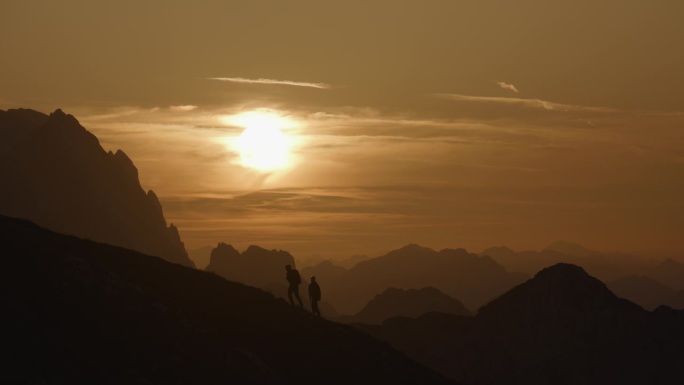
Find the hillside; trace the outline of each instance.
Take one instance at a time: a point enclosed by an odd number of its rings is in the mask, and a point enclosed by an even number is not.
[[[0,217],[0,224],[5,262],[0,272],[0,292],[4,313],[0,320],[0,334],[4,353],[0,383],[195,384],[231,383],[248,384],[345,384],[353,383],[444,384],[449,382],[388,346],[349,327],[317,318],[260,290],[229,281],[215,275],[195,270],[125,249],[54,233],[26,221]]]

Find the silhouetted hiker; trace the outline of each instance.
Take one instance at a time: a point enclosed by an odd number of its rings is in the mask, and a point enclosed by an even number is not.
[[[291,265],[286,265],[285,268],[287,272],[286,278],[289,283],[288,294],[289,300],[293,306],[294,302],[292,297],[294,293],[294,295],[297,299],[299,303],[300,307],[303,307],[302,301],[299,294],[299,286],[301,283],[301,277],[299,273],[296,269],[293,269]]]
[[[320,311],[318,307],[318,303],[321,299],[321,292],[320,287],[316,281],[315,275],[311,277],[311,282],[308,287],[311,304],[312,313],[320,317],[321,317]]]

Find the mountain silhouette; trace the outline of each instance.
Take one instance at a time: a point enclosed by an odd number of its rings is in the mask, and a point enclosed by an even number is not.
[[[79,124],[75,118],[58,109],[48,116],[32,110],[9,110],[0,112],[0,175],[0,214],[31,220],[40,225],[59,232],[128,248],[160,257],[176,263],[192,266],[176,228],[173,224],[167,226],[159,200],[153,191],[144,192],[139,182],[137,169],[125,153],[120,150],[115,153],[104,151],[96,137]]]
[[[393,288],[389,288],[371,300],[360,312],[353,316],[345,319],[340,319],[340,321],[373,324],[380,324],[387,319],[394,317],[401,316],[415,318],[427,313],[436,312],[459,315],[470,315],[470,313],[460,301],[451,297],[432,287],[426,287],[419,289],[410,289],[406,290]]]
[[[0,298],[3,304],[3,314],[0,318],[0,338],[3,342],[3,369],[0,373],[0,383],[195,384],[347,384],[351,383],[448,384],[443,377],[417,364],[389,346],[347,326],[323,320],[258,289],[228,281],[220,277],[126,249],[63,235],[40,228],[29,222],[0,216],[0,226],[6,258],[0,273]]]
[[[510,273],[489,257],[481,257],[461,249],[445,249],[438,252],[418,245],[408,245],[400,249],[389,252],[385,255],[360,262],[346,272],[336,268],[334,274],[329,266],[322,270],[320,266],[305,270],[307,274],[314,275],[318,278],[327,300],[342,314],[348,315],[357,313],[376,295],[390,288],[409,289],[419,287],[431,286],[463,302],[468,309],[475,309],[519,283],[527,278],[526,274]]]
[[[242,254],[230,245],[220,242],[211,252],[209,264],[205,270],[219,275],[227,279],[267,290],[276,290],[278,296],[285,292],[285,265],[295,266],[295,261],[292,255],[286,251],[280,250],[269,250],[253,245],[249,246]]]
[[[592,251],[578,244],[564,241],[557,241],[541,251],[523,251],[517,252],[504,246],[485,249],[481,254],[489,256],[510,271],[518,271],[532,274],[550,265],[560,263],[569,263],[580,266],[592,275],[609,284],[616,294],[651,310],[663,305],[679,308],[682,303],[677,294],[672,291],[684,291],[684,263],[669,259],[661,262],[624,253],[608,253]]]
[[[473,384],[603,384],[607,383],[628,384],[656,383],[661,384],[678,384],[681,380],[680,368],[684,358],[684,312],[665,307],[649,312],[626,300],[617,297],[600,281],[589,275],[580,267],[568,264],[557,264],[541,271],[532,279],[514,288],[485,306],[473,317],[429,314],[413,319],[402,317],[388,320],[381,326],[355,325],[368,333],[386,340],[415,359],[458,381]]]
[[[653,310],[662,305],[677,307],[677,304],[669,303],[675,294],[675,290],[668,286],[652,278],[636,275],[625,276],[607,284],[611,291],[622,298],[626,298],[648,310]]]

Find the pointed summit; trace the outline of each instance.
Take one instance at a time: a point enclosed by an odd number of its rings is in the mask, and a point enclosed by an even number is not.
[[[565,315],[571,318],[571,314],[576,315],[607,308],[637,308],[639,307],[614,295],[604,283],[586,273],[581,267],[572,264],[560,263],[544,269],[538,273],[530,280],[512,289],[508,292],[480,309],[477,317],[492,320],[498,319],[543,320],[548,316],[554,318]]]
[[[64,126],[75,127],[83,128],[84,132],[86,130],[81,126],[77,119],[72,115],[64,113],[61,109],[58,108],[48,116],[47,124],[52,125],[56,125],[60,126],[64,129]]]

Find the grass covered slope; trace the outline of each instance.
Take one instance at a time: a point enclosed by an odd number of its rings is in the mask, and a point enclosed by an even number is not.
[[[0,337],[3,342],[3,369],[0,373],[0,383],[195,383],[285,384],[322,383],[442,384],[449,382],[433,372],[415,363],[387,345],[346,326],[319,319],[258,289],[227,281],[220,277],[120,248],[62,235],[38,227],[29,222],[0,217],[4,265],[0,272],[0,297],[4,306],[0,324]]]

